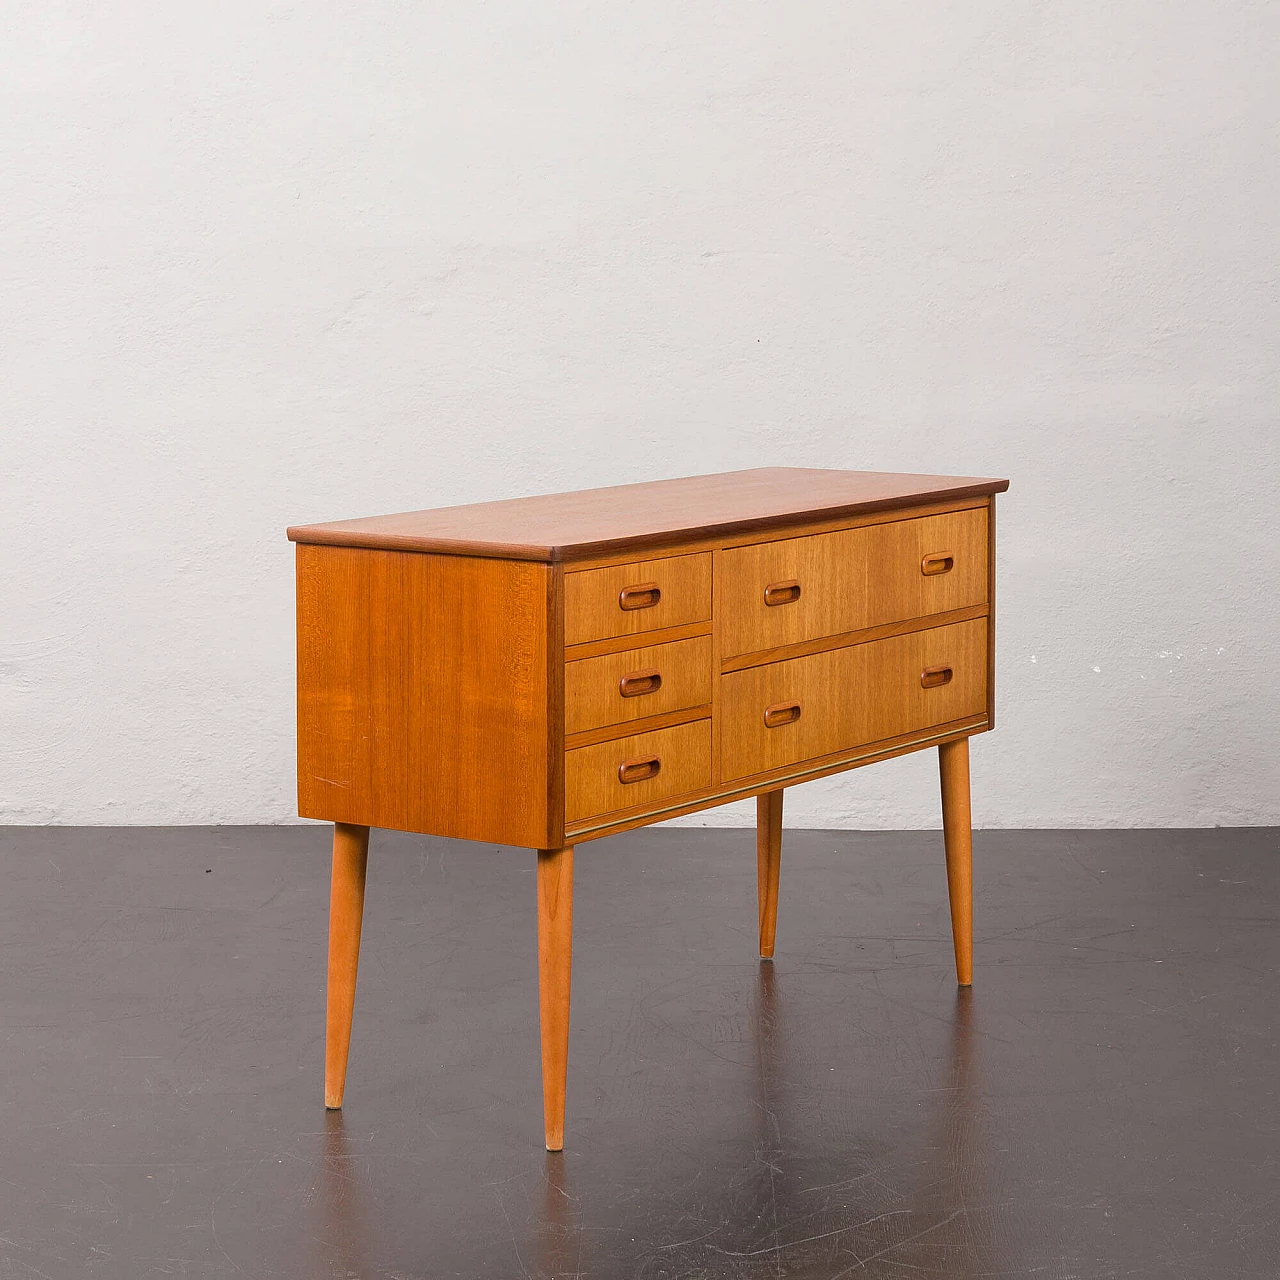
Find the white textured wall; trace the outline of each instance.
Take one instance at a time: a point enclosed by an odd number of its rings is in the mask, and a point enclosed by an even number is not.
[[[285,524],[770,463],[1009,475],[1000,521],[999,730],[975,743],[975,818],[985,825],[1239,824],[1280,822],[1277,501],[1280,6],[1260,3],[730,3],[34,4],[0,1],[0,821],[48,823],[273,822],[293,818],[292,555]],[[799,825],[910,826],[936,823],[934,761],[924,754],[792,791],[787,821]]]

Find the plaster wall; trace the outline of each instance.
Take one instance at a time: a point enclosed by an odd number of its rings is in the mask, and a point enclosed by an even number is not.
[[[785,464],[1010,476],[1000,510],[999,730],[974,744],[975,821],[990,826],[1263,824],[1280,822],[1277,551],[1280,180],[1280,6],[1251,3],[965,4],[407,4],[35,5],[0,3],[0,823],[281,823],[293,820],[292,557],[285,524],[733,468]],[[938,823],[935,762],[922,754],[791,791],[789,825],[908,828]],[[743,806],[687,820],[713,824],[750,820]]]

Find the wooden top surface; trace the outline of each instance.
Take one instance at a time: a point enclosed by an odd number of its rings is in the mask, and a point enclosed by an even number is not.
[[[1007,490],[1009,481],[1002,479],[796,468],[764,468],[292,527],[287,536],[295,542],[552,562],[662,549],[695,537],[728,535],[954,499],[984,496]]]

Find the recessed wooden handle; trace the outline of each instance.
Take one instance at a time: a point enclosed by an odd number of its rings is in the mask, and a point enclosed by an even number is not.
[[[948,684],[953,678],[953,670],[951,666],[945,665],[927,667],[922,671],[920,679],[921,687],[926,689]]]
[[[924,576],[933,576],[946,573],[953,569],[955,560],[954,553],[948,551],[926,554],[921,560],[921,571]]]
[[[767,727],[772,728],[777,727],[798,721],[801,716],[802,710],[799,700],[775,704],[765,709],[764,714],[764,722]]]
[[[619,782],[625,785],[640,782],[657,776],[661,767],[661,761],[658,755],[634,758],[620,763],[618,770]]]
[[[789,580],[767,585],[764,590],[764,601],[767,606],[772,607],[792,603],[799,600],[801,593],[801,584],[796,580]]]
[[[626,611],[644,609],[656,606],[661,600],[661,587],[656,583],[650,582],[624,588],[619,595],[619,607]]]
[[[622,697],[627,698],[640,696],[656,692],[660,689],[662,682],[661,673],[656,669],[647,669],[626,674],[620,678],[619,685],[619,690]]]

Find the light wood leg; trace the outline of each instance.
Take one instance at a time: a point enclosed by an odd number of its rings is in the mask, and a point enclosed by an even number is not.
[[[957,978],[959,986],[968,987],[972,982],[972,841],[970,791],[969,744],[966,737],[939,746],[939,760],[946,864]]]
[[[539,984],[545,1137],[547,1151],[560,1151],[563,1147],[570,1001],[572,913],[573,847],[539,851],[537,857],[537,885]]]
[[[757,796],[757,851],[759,930],[759,950],[762,958],[772,958],[774,953],[776,926],[782,833],[783,791],[779,790]]]
[[[337,1109],[342,1106],[351,1034],[365,892],[369,833],[369,827],[338,823],[334,829],[331,889],[326,1026],[325,1101],[327,1108]]]

